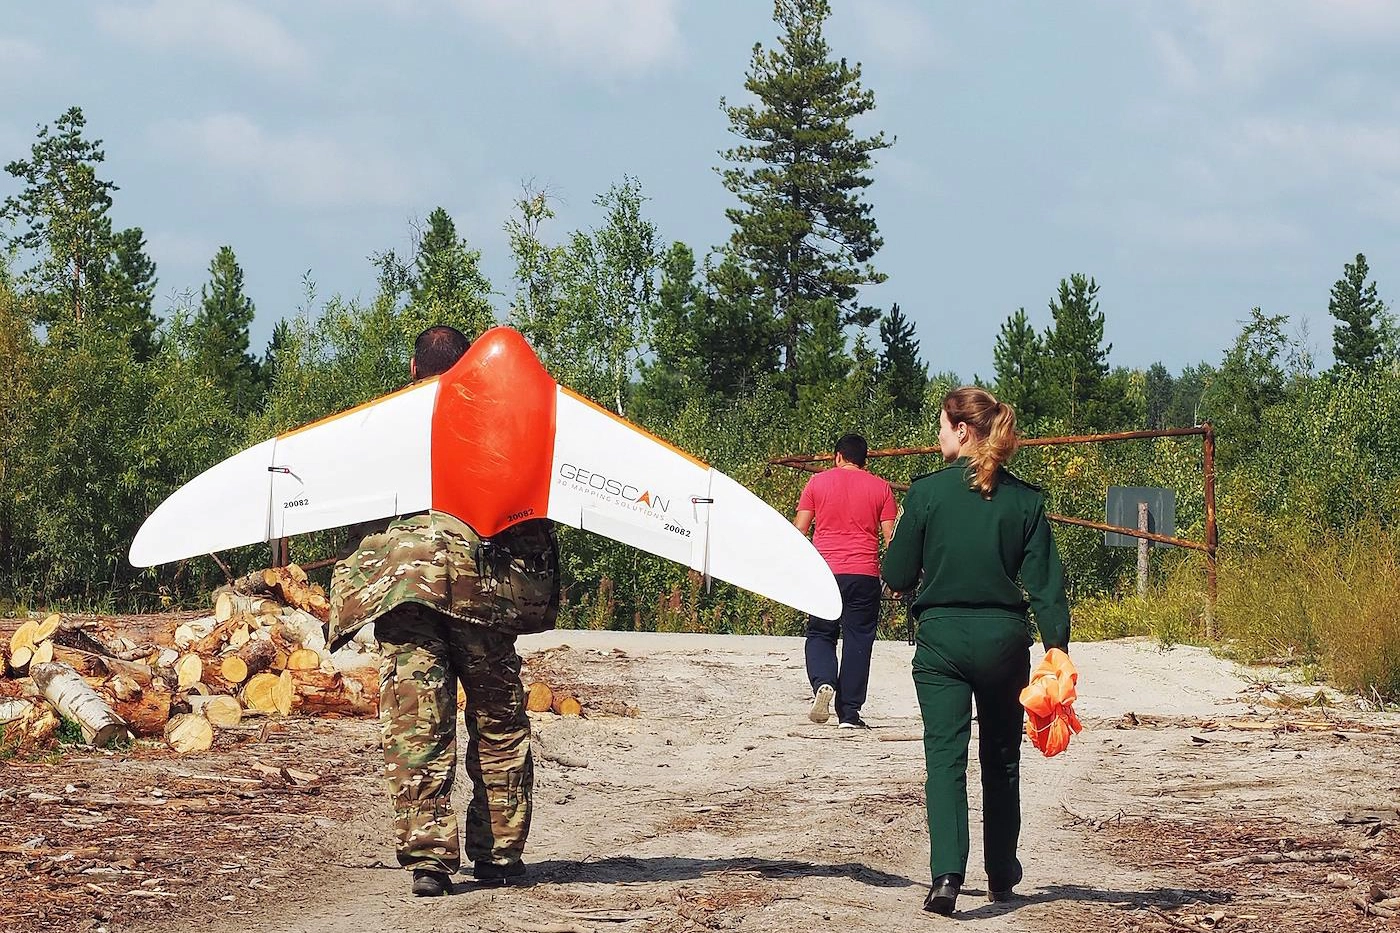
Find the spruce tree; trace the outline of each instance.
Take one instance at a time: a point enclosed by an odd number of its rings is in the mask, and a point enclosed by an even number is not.
[[[734,228],[730,242],[733,252],[753,276],[777,326],[784,373],[791,397],[796,398],[798,384],[809,384],[844,369],[846,364],[829,358],[844,351],[844,340],[833,339],[849,325],[869,326],[879,312],[859,303],[858,287],[885,281],[869,262],[883,243],[863,191],[871,184],[872,154],[893,144],[882,133],[858,138],[851,128],[852,121],[874,109],[874,93],[860,86],[861,67],[833,57],[822,30],[831,12],[828,0],[775,0],[774,19],[781,31],[775,50],[755,44],[744,87],[757,98],[757,103],[733,106],[721,99],[732,132],[744,141],[721,155],[734,166],[721,172],[725,187],[737,196],[742,206],[725,211]],[[810,368],[801,373],[801,360]]]
[[[771,341],[772,332],[761,310],[762,300],[752,277],[730,254],[709,257],[698,271],[692,249],[677,241],[661,258],[661,281],[652,313],[653,325],[650,360],[642,365],[641,397],[645,400],[645,417],[651,425],[676,413],[690,400],[704,398],[732,400],[752,390],[763,375],[775,371],[778,357]]]
[[[283,318],[274,325],[271,337],[266,347],[259,369],[260,383],[264,393],[270,392],[277,377],[279,365],[292,339],[291,325]]]
[[[1365,255],[1358,253],[1354,263],[1345,264],[1343,277],[1333,285],[1328,307],[1329,313],[1340,322],[1334,329],[1334,372],[1354,371],[1363,372],[1374,368],[1382,354],[1382,340],[1381,324],[1384,319],[1385,305],[1378,297],[1376,282],[1366,282],[1369,271]]]
[[[778,371],[779,356],[770,304],[755,277],[729,250],[720,254],[717,262],[708,258],[702,275],[704,287],[697,303],[695,319],[700,333],[699,350],[704,376],[704,389],[711,394],[733,399],[752,390],[764,376]]]
[[[879,332],[882,345],[878,366],[879,377],[893,399],[896,410],[916,415],[921,411],[928,382],[927,366],[919,359],[919,343],[915,335],[915,327],[895,303],[880,323]]]
[[[262,381],[257,359],[249,353],[249,327],[254,317],[254,304],[243,292],[244,274],[231,247],[226,245],[219,249],[209,267],[210,281],[201,288],[201,302],[192,324],[194,349],[201,373],[226,392],[236,414],[246,414],[256,407],[261,398]]]
[[[146,253],[144,236],[141,228],[128,228],[113,236],[111,263],[105,274],[101,289],[101,298],[108,327],[127,341],[136,360],[146,363],[154,358],[158,348],[157,331],[158,322],[154,313],[153,302],[156,284],[156,266]]]
[[[649,358],[640,363],[641,377],[635,414],[649,424],[657,424],[670,419],[703,384],[703,363],[698,349],[703,336],[699,328],[697,308],[703,294],[696,280],[696,264],[693,249],[679,241],[672,244],[659,258],[660,281],[651,314],[652,328]]]
[[[490,284],[479,268],[480,252],[469,248],[465,240],[458,236],[455,224],[446,210],[439,206],[429,215],[427,227],[419,237],[412,270],[408,280],[409,308],[415,323],[422,323],[424,327],[441,324],[455,327],[472,339],[495,324],[494,313],[489,300]],[[389,276],[389,266],[381,261],[381,285]]]
[[[994,346],[995,390],[998,398],[1015,408],[1019,425],[1026,428],[1039,424],[1053,412],[1054,401],[1045,346],[1028,319],[1024,308],[1019,308],[1001,326]]]
[[[1146,371],[1144,379],[1145,414],[1145,427],[1150,430],[1158,430],[1171,426],[1168,420],[1175,389],[1175,380],[1163,364],[1155,361]]]
[[[1108,428],[1112,419],[1113,400],[1104,398],[1104,383],[1109,371],[1107,360],[1112,345],[1103,346],[1104,316],[1097,304],[1098,287],[1094,279],[1074,273],[1069,279],[1060,281],[1057,297],[1049,303],[1054,324],[1047,330],[1044,341],[1049,360],[1051,377],[1061,396],[1060,406],[1055,413],[1064,418],[1071,430],[1096,430]]]

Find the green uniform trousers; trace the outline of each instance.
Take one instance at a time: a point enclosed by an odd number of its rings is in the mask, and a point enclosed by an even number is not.
[[[376,635],[383,650],[380,715],[388,786],[394,802],[397,859],[404,868],[454,872],[460,867],[459,826],[451,798],[456,766],[457,683],[466,693],[465,717],[468,739],[464,765],[474,787],[465,825],[467,859],[504,865],[520,861],[530,827],[533,774],[528,717],[514,637],[458,621],[417,604],[403,604],[376,621]]]
[[[985,867],[991,891],[1008,889],[1020,876],[1016,852],[1020,827],[1019,764],[1024,712],[1018,696],[1029,680],[1031,638],[1026,618],[1001,610],[959,610],[934,608],[922,614],[912,669],[923,722],[926,763],[926,802],[930,841],[930,868],[933,879],[948,873],[965,877],[969,851],[967,761],[971,729],[971,702],[976,699],[979,729],[979,757],[983,790],[983,830]]]

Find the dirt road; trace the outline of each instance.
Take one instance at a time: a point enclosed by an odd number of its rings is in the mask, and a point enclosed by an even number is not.
[[[0,854],[10,929],[286,931],[619,931],[898,931],[939,928],[975,931],[1134,930],[1359,930],[1400,928],[1400,922],[1364,914],[1352,900],[1371,885],[1400,889],[1400,717],[1342,707],[1299,707],[1258,678],[1200,650],[1131,641],[1075,645],[1086,728],[1065,755],[1046,761],[1028,747],[1023,766],[1025,898],[1005,905],[986,902],[980,862],[976,760],[972,762],[973,850],[965,891],[952,921],[920,912],[928,877],[920,728],[904,644],[878,644],[866,717],[876,729],[861,733],[808,723],[800,639],[559,631],[521,640],[530,670],[575,686],[589,714],[583,719],[536,718],[536,805],[525,886],[482,890],[462,875],[452,897],[414,900],[393,860],[373,722],[296,720],[227,737],[205,758],[174,759],[161,752],[0,766],[0,810],[11,830]]]

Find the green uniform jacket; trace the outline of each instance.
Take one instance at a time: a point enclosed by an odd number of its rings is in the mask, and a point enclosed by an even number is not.
[[[932,610],[999,610],[1023,615],[1031,608],[1046,648],[1068,646],[1070,625],[1062,564],[1047,520],[1042,491],[1002,468],[994,494],[989,500],[970,487],[967,459],[963,458],[943,469],[915,480],[906,496],[896,530],[882,562],[882,577],[893,591],[908,591],[924,575],[911,609],[921,621]]]

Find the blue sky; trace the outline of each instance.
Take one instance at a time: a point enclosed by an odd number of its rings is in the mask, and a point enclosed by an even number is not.
[[[1400,18],[1400,4],[1382,0],[1068,0],[1064,3],[837,0],[827,36],[835,52],[860,63],[878,106],[861,131],[883,130],[898,142],[880,157],[870,195],[886,245],[875,262],[890,278],[866,297],[883,308],[897,301],[914,322],[931,368],[989,376],[997,327],[1020,305],[1042,329],[1058,279],[1078,271],[1098,278],[1114,365],[1217,361],[1253,305],[1303,323],[1321,362],[1330,361],[1329,288],[1358,251],[1366,252],[1383,299],[1400,297]],[[261,348],[277,319],[296,312],[308,269],[321,296],[373,294],[372,253],[410,245],[411,223],[441,204],[476,248],[505,308],[512,285],[502,226],[524,181],[558,197],[555,237],[599,221],[591,200],[627,174],[640,179],[660,234],[704,251],[728,238],[717,151],[732,144],[718,98],[739,99],[752,45],[776,35],[767,0],[300,0],[294,4],[236,0],[53,1],[8,5],[0,27],[0,162],[27,156],[36,129],[76,103],[105,145],[118,225],[143,227],[160,274],[160,310],[181,290],[197,291],[220,244],[234,246],[258,312],[253,341]],[[16,190],[3,175],[0,197]]]

